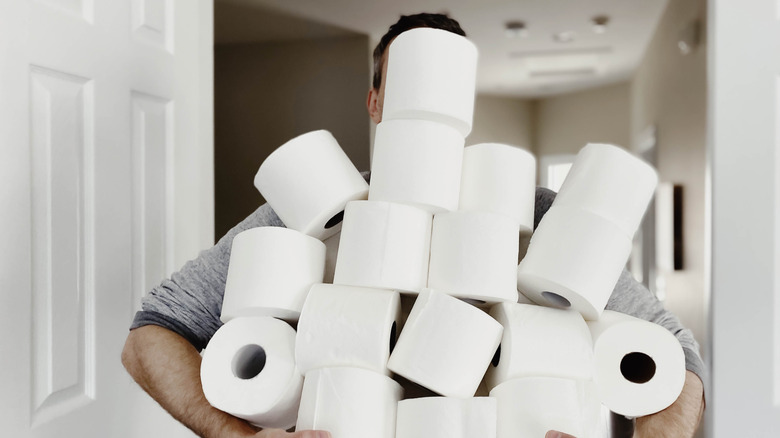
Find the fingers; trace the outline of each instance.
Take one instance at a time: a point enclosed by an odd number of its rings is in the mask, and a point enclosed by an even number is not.
[[[323,431],[315,431],[309,430],[307,431],[298,431],[293,434],[288,438],[331,438],[331,434],[327,432]]]
[[[545,438],[576,438],[574,436],[560,432],[552,430],[551,430],[546,433]]]
[[[281,429],[264,429],[256,434],[253,438],[332,438],[330,433],[325,431],[308,430],[293,432],[295,433],[289,433]]]

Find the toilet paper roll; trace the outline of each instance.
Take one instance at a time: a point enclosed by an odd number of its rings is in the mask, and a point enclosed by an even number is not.
[[[452,397],[468,398],[473,396],[499,344],[503,327],[491,317],[479,309],[451,296],[431,290],[425,289],[419,294],[388,363],[388,368],[398,374],[441,395]]]
[[[606,144],[589,144],[580,150],[555,200],[554,205],[587,209],[613,222],[627,235],[632,238],[640,223],[658,182],[657,172],[648,164],[624,149]]]
[[[347,204],[333,283],[349,285],[391,289],[407,292],[418,293],[427,284],[428,264],[430,249],[432,214],[426,211],[412,206],[378,201],[354,201]]]
[[[596,428],[600,409],[600,405],[595,395],[589,390],[587,381],[550,377],[526,377],[508,381],[496,386],[489,394],[497,399],[497,438],[516,438],[520,437],[543,438],[548,431],[554,430],[572,435],[579,438],[588,438]]]
[[[319,130],[301,135],[289,141],[270,154],[261,165],[254,179],[255,186],[287,227],[317,238],[323,240],[338,232],[346,203],[351,200],[366,199],[368,192],[368,185],[329,131]]]
[[[400,401],[398,405],[396,438],[496,438],[497,410],[496,399],[489,397],[477,397],[466,399],[443,397],[426,397]]]
[[[204,351],[201,366],[201,379],[204,395],[212,406],[232,415],[246,420],[260,427],[287,429],[295,425],[303,381],[303,377],[296,367],[294,359],[295,330],[283,321],[269,317],[244,317],[231,320],[217,330]]]
[[[613,311],[604,311],[599,320],[588,323],[592,333],[594,344],[594,359],[595,369],[594,378],[600,401],[613,412],[630,417],[646,416],[662,410],[674,402],[682,391],[686,373],[684,352],[678,340],[666,329],[656,324]]]
[[[308,430],[312,429],[329,431],[334,438],[395,438],[395,432],[397,405],[403,394],[401,386],[390,378],[384,375],[358,368],[322,368],[311,371],[306,375],[298,415],[296,430]]]
[[[519,223],[521,233],[529,234],[533,231],[536,179],[536,160],[532,154],[518,147],[494,143],[485,143],[465,147],[464,152],[459,207],[460,211],[485,211],[509,216]]]
[[[448,124],[458,130],[463,137],[471,133],[476,83],[476,73],[478,53],[476,46],[466,38],[444,30],[429,28],[418,28],[407,31],[396,37],[389,48],[383,109],[383,120],[402,119],[420,119],[436,121]]]
[[[368,199],[372,201],[384,201],[414,205],[434,213],[457,209],[461,180],[464,137],[451,127],[440,123],[423,120],[385,120],[376,127],[372,165],[371,185]]]
[[[293,230],[280,227],[259,227],[244,231],[235,236],[233,240],[221,316],[223,323],[240,316],[272,316],[291,321],[297,320],[308,292],[312,284],[323,282],[326,248],[321,241]]]
[[[311,288],[299,320],[296,342],[296,360],[299,370],[306,375],[315,368],[344,366],[364,368],[379,373],[389,374],[387,363],[390,353],[395,344],[400,320],[400,296],[398,292],[379,289],[327,284],[318,284]]]
[[[519,248],[519,224],[510,217],[493,213],[471,211],[467,212],[458,211],[438,214],[434,216],[432,232],[428,283],[428,287],[461,298],[467,299],[477,303],[518,302],[517,284],[517,260]]]
[[[554,307],[571,308],[581,313],[586,320],[596,320],[604,309],[631,251],[632,240],[613,223],[596,214],[586,210],[553,205],[544,216],[532,237],[527,253],[517,268],[517,287],[520,292],[538,304]]]
[[[510,380],[523,377],[559,377],[572,379],[591,380],[593,373],[593,345],[590,332],[586,323],[578,312],[524,304],[502,303],[493,307],[489,314],[504,326],[501,344],[497,353],[488,369],[485,378],[488,389]]]

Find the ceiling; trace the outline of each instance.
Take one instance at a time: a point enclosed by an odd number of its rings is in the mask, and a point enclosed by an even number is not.
[[[215,10],[215,36],[218,43],[225,43],[331,37],[366,33],[374,43],[400,15],[421,12],[446,12],[458,21],[480,50],[477,88],[479,93],[533,98],[564,93],[627,80],[639,64],[665,7],[667,0],[428,0],[400,0],[394,1],[358,0],[218,0]],[[514,20],[526,22],[527,36],[508,38],[504,29],[505,23]],[[591,19],[598,15],[608,15],[610,20],[605,33],[595,33]],[[569,42],[557,42],[552,36],[565,31],[573,33],[574,39]]]

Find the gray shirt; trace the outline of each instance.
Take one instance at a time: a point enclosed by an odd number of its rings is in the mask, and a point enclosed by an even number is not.
[[[167,328],[181,335],[199,350],[203,349],[221,324],[220,317],[232,242],[236,234],[251,228],[265,226],[285,226],[269,205],[264,204],[220,239],[216,245],[201,252],[197,258],[188,262],[177,272],[149,292],[142,301],[142,309],[135,316],[131,329],[152,324]],[[635,280],[628,271],[624,270],[617,283],[606,308],[631,315],[663,326],[676,336],[683,348],[686,360],[686,368],[696,374],[704,381],[704,367],[699,352],[699,347],[690,330],[686,329],[675,315],[664,309],[662,303],[646,288]],[[548,189],[536,188],[534,229],[554,201],[555,193]]]

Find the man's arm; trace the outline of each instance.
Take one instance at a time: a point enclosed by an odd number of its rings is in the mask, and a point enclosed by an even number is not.
[[[136,382],[175,418],[200,435],[210,437],[256,436],[261,437],[296,437],[321,438],[311,433],[290,435],[280,430],[259,431],[248,423],[211,407],[203,394],[200,379],[201,358],[198,351],[206,346],[212,335],[222,324],[219,318],[233,237],[243,230],[261,226],[284,226],[268,205],[263,205],[245,220],[228,232],[215,246],[204,251],[195,259],[188,262],[177,272],[149,292],[143,299],[141,311],[136,314],[122,356],[123,363]]]
[[[205,414],[209,421],[201,421],[198,417],[212,407],[200,404],[206,402],[202,392],[199,375],[200,359],[198,351],[204,348],[221,325],[220,317],[233,237],[246,229],[264,226],[285,226],[268,204],[264,204],[248,217],[232,229],[214,246],[201,252],[197,258],[188,262],[177,272],[149,292],[142,301],[142,310],[135,315],[123,354],[123,362],[130,373],[143,388],[177,419],[194,430],[199,431],[205,427],[204,434],[215,424],[223,424],[232,430],[237,419],[227,420],[219,414]],[[320,435],[300,435],[320,438],[330,435],[324,433]],[[362,176],[368,181],[369,174],[365,171]],[[278,431],[273,434],[260,436],[277,436]]]
[[[259,430],[245,421],[232,416],[212,407],[203,394],[200,378],[200,368],[201,358],[198,352],[187,340],[170,330],[154,325],[148,325],[130,331],[122,355],[122,361],[127,370],[140,386],[174,417],[202,437],[330,438],[327,432],[301,431],[293,434],[277,429]]]
[[[200,436],[226,436],[244,437],[256,435],[257,430],[244,421],[229,415],[212,407],[204,397],[199,376],[201,357],[195,348],[181,336],[167,329],[153,325],[147,325],[131,331],[126,341],[122,356],[124,366],[139,385],[175,418],[191,429]]]

